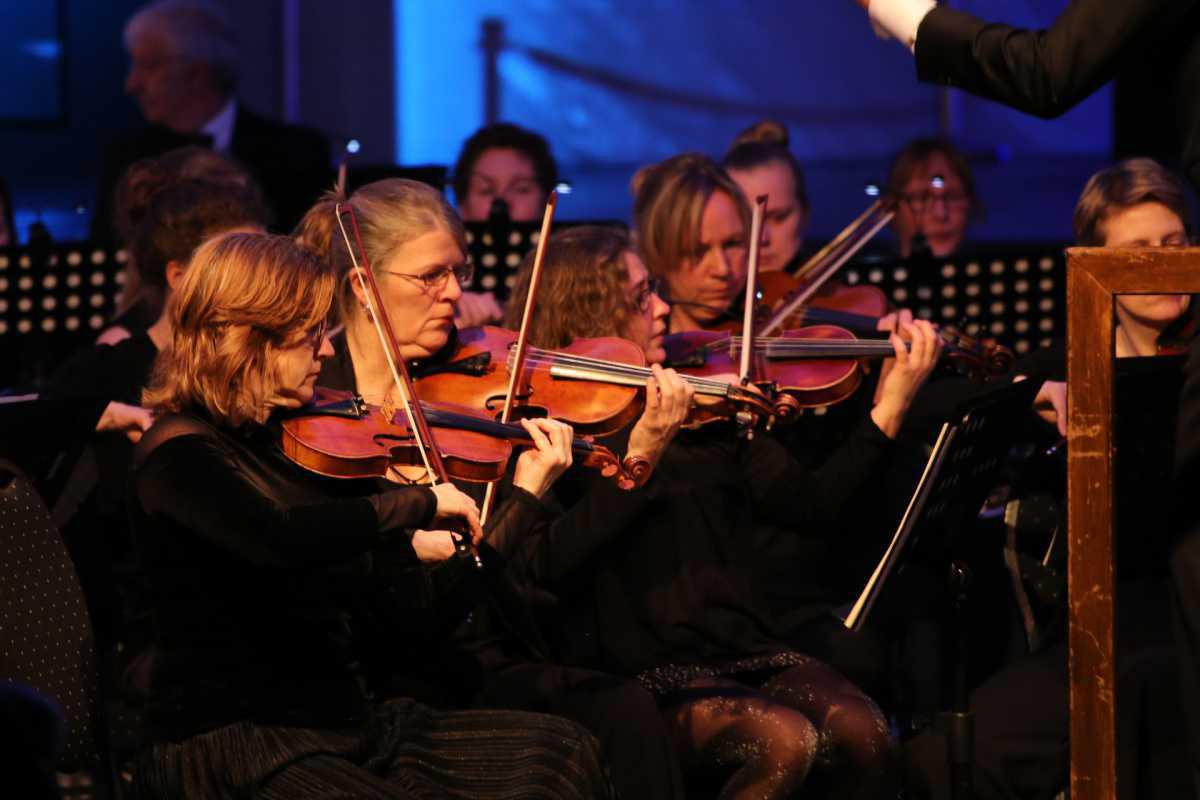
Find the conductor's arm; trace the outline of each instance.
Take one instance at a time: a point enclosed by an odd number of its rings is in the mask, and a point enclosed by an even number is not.
[[[876,29],[900,40],[914,50],[919,80],[958,88],[1047,119],[1061,115],[1113,78],[1121,59],[1175,17],[1182,4],[1174,0],[1142,0],[1115,4],[1104,0],[1073,0],[1049,28],[1038,30],[1021,29],[1001,24],[988,24],[971,15],[948,8],[935,7],[930,0],[856,0],[867,7]],[[914,18],[918,20],[915,32],[912,28]]]

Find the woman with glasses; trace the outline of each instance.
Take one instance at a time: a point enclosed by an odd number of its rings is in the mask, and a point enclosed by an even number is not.
[[[373,638],[375,650],[368,658],[373,680],[390,694],[410,693],[444,704],[528,709],[564,715],[585,725],[599,738],[622,796],[681,797],[678,766],[651,697],[635,683],[595,671],[555,665],[534,614],[549,608],[554,599],[518,583],[508,565],[530,556],[522,543],[550,511],[541,498],[571,463],[571,427],[551,420],[524,421],[536,445],[518,456],[500,490],[501,501],[488,518],[486,541],[478,548],[486,569],[477,571],[460,567],[448,532],[417,530],[411,539],[416,553],[434,569],[457,573],[459,603],[446,605],[440,615],[444,623],[429,634],[423,649],[439,655],[426,670],[407,662],[385,629]],[[454,313],[470,274],[463,223],[439,192],[417,182],[391,178],[361,187],[348,198],[330,195],[308,212],[295,235],[332,264],[340,277],[336,310],[345,331],[333,337],[335,355],[323,364],[319,385],[358,392],[371,404],[398,406],[392,379],[336,218],[335,205],[354,210],[368,261],[374,272],[401,351],[416,376],[451,359],[458,348]]]
[[[386,620],[392,637],[414,662],[431,656],[411,642],[429,622],[427,606],[433,584],[415,568],[409,531],[459,521],[480,535],[476,503],[448,483],[431,488],[323,478],[288,461],[279,450],[278,416],[311,400],[321,363],[334,353],[324,328],[338,281],[330,266],[283,237],[235,232],[209,241],[198,249],[171,305],[171,345],[160,354],[144,400],[160,417],[138,446],[132,477],[132,512],[141,560],[151,587],[155,632],[147,708],[148,742],[132,769],[139,797],[512,797],[516,788],[551,798],[611,797],[594,740],[571,722],[541,715],[491,712],[438,712],[407,699],[380,701],[366,689],[360,639],[364,622]]]
[[[693,399],[689,386],[663,367],[662,339],[671,309],[656,293],[646,266],[621,231],[581,227],[555,233],[547,248],[530,335],[536,346],[559,349],[579,337],[618,335],[639,343],[655,374],[647,390],[647,412],[629,434],[628,449],[657,464],[651,479],[642,488],[623,493],[582,473],[571,473],[552,490],[564,512],[524,542],[531,555],[513,562],[525,580],[561,598],[560,646],[571,663],[599,665],[636,679],[655,695],[690,780],[733,798],[793,797],[813,789],[815,796],[883,798],[890,784],[891,743],[884,718],[869,698],[836,671],[780,642],[753,576],[752,528],[767,521],[797,530],[825,527],[842,512],[850,495],[886,457],[903,411],[881,404],[823,470],[809,471],[769,435],[740,439],[730,426],[681,431]],[[937,359],[938,342],[927,325],[913,329],[912,355],[897,346],[897,367],[891,371],[891,393],[910,394],[923,382]],[[518,304],[528,292],[533,258],[525,258],[512,296]],[[699,260],[728,258],[706,246]],[[673,249],[690,255],[698,251],[675,244]],[[677,181],[692,190],[703,182]],[[689,207],[706,209],[703,196]],[[638,230],[650,238],[664,231]],[[703,210],[699,238],[705,241]]]
[[[901,256],[906,258],[925,249],[935,257],[954,255],[962,245],[969,221],[979,208],[970,168],[965,157],[948,141],[937,139],[919,139],[911,142],[895,157],[888,174],[887,191],[899,200],[893,226]]]

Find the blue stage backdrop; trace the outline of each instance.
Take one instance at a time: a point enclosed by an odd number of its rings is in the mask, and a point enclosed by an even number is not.
[[[398,0],[396,7],[397,158],[403,163],[452,162],[461,141],[484,121],[484,59],[480,43],[485,18],[502,20],[506,45],[499,59],[499,117],[539,130],[550,139],[567,176],[577,183],[576,196],[563,206],[566,215],[625,218],[629,203],[625,182],[637,166],[691,149],[719,156],[739,130],[765,116],[788,124],[796,154],[809,170],[815,202],[814,234],[831,233],[863,204],[862,184],[882,178],[891,155],[911,138],[946,132],[974,157],[991,207],[983,238],[1056,238],[1069,231],[1070,204],[1086,176],[1111,150],[1110,96],[1106,90],[1058,121],[1044,122],[956,92],[945,92],[916,82],[912,56],[893,43],[879,42],[855,3],[778,0],[750,3],[728,0],[635,2],[631,0],[458,0],[450,4]],[[951,4],[980,15],[1023,25],[1048,25],[1065,3],[1061,1],[966,0]],[[1053,210],[1026,216],[1018,209],[998,217],[996,209],[1014,206],[1002,196],[1027,189],[1041,175]]]

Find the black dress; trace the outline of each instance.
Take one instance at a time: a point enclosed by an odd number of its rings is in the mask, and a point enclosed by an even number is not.
[[[594,739],[567,720],[519,712],[436,712],[409,699],[380,702],[367,691],[358,658],[358,621],[365,616],[391,619],[393,640],[422,640],[445,621],[428,611],[454,605],[461,561],[447,562],[440,572],[419,567],[407,531],[430,523],[437,503],[429,489],[384,490],[377,482],[332,481],[300,469],[280,455],[271,426],[251,426],[236,432],[216,427],[199,415],[173,415],[159,421],[137,448],[130,503],[141,561],[151,583],[156,637],[147,720],[152,743],[134,765],[139,791],[150,796],[375,797],[610,797]],[[408,659],[422,661],[427,653],[413,649]]]
[[[846,502],[886,456],[891,441],[868,419],[820,470],[811,470],[795,461],[780,444],[762,435],[746,442],[731,431],[682,432],[668,448],[650,481],[640,490],[625,493],[583,475],[573,486],[560,481],[559,498],[568,511],[525,545],[530,552],[512,562],[528,572],[525,579],[563,595],[566,609],[561,644],[573,661],[640,678],[647,687],[664,696],[700,676],[736,674],[788,666],[799,656],[781,640],[754,576],[755,559],[748,533],[758,524],[774,524],[800,531],[821,532],[846,511]]]

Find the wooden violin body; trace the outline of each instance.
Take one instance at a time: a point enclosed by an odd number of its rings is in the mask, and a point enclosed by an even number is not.
[[[513,402],[513,417],[549,417],[567,422],[583,435],[605,436],[617,432],[633,422],[642,412],[644,401],[636,386],[556,378],[537,358],[532,358],[523,371]],[[499,418],[510,376],[509,357],[517,336],[515,332],[489,326],[459,331],[460,347],[448,363],[423,375],[416,382],[422,399],[435,402],[454,402]],[[579,340],[557,352],[636,366],[644,366],[644,354],[635,343],[613,337]]]
[[[801,408],[829,405],[850,397],[862,381],[858,350],[850,348],[859,341],[851,332],[834,326],[822,325],[785,331],[783,336],[759,341],[754,352],[754,380],[772,399],[775,418],[782,423],[792,420]],[[681,373],[699,376],[727,373],[736,369],[741,350],[741,338],[717,331],[697,331],[669,335],[663,339],[669,365]],[[816,347],[803,350],[777,347],[782,339],[797,343],[810,343]],[[849,345],[840,349],[823,349],[822,345]]]
[[[390,412],[368,404],[353,393],[318,388],[312,403],[282,419],[281,448],[289,458],[305,468],[330,477],[347,478],[384,477],[391,467],[422,466],[421,453],[403,412]],[[422,408],[431,428],[433,440],[451,478],[472,482],[492,482],[503,477],[514,446],[533,444],[520,424],[499,424],[485,414],[457,404],[422,402]],[[626,485],[640,478],[624,473],[615,453],[584,438],[577,437],[572,446],[576,461]]]

